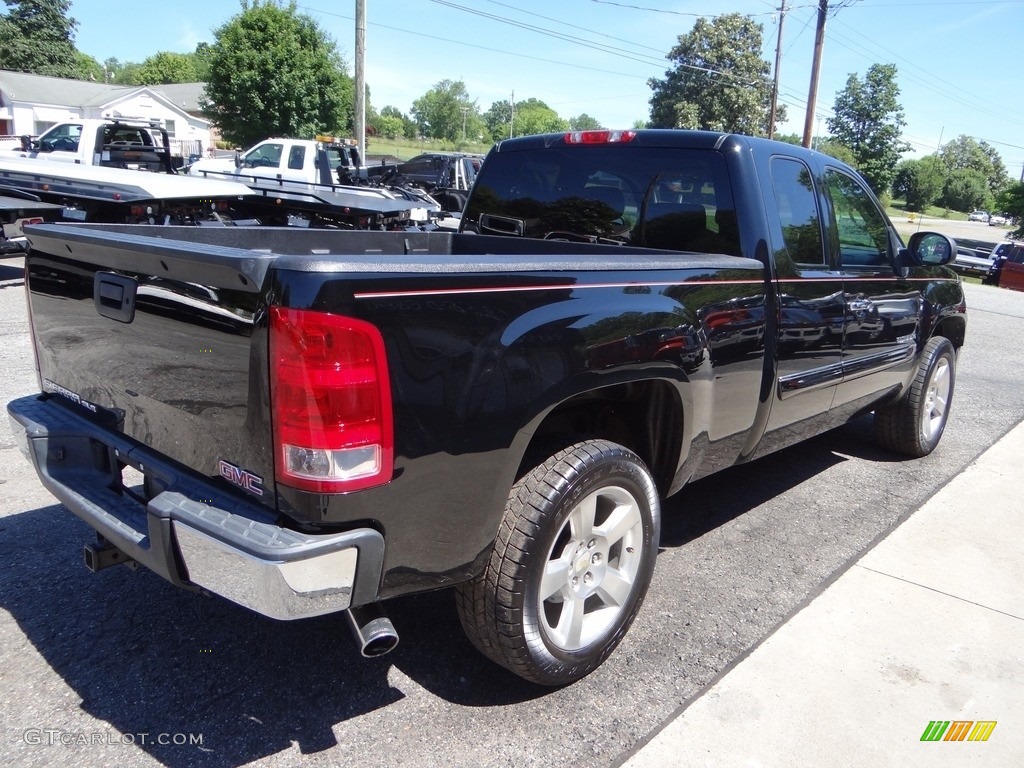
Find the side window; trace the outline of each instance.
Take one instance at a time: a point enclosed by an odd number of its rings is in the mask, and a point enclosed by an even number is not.
[[[853,177],[834,169],[828,169],[825,176],[827,189],[833,205],[838,238],[840,262],[842,266],[881,266],[889,264],[889,234],[887,222],[868,191]]]
[[[339,167],[344,167],[348,165],[348,160],[345,149],[341,147],[332,146],[324,148],[332,171],[337,171]]]
[[[431,158],[415,158],[412,160],[402,165],[402,173],[410,175],[432,175],[436,169],[437,165],[436,161]]]
[[[63,124],[40,138],[40,147],[44,152],[57,151],[74,152],[78,151],[82,128],[80,124]]]
[[[247,167],[279,167],[283,150],[283,145],[279,144],[265,144],[249,152],[244,159],[244,165]]]
[[[818,207],[810,171],[804,163],[791,158],[775,157],[771,163],[771,176],[785,245],[793,262],[805,265],[822,265],[826,264]]]
[[[289,153],[288,164],[288,168],[294,170],[302,170],[304,165],[305,147],[303,146],[293,146]]]

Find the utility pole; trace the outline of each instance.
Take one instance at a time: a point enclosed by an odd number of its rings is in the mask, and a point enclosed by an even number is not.
[[[828,10],[828,0],[819,0],[817,25],[812,70],[802,143],[804,147],[810,148],[813,130],[819,77],[824,40],[825,27]]]
[[[510,113],[509,134],[509,138],[513,137],[514,110],[514,89],[511,93],[510,104]]]
[[[462,138],[465,143],[466,137],[466,131],[467,115],[470,107],[466,105],[462,105],[461,110],[463,115]]]
[[[786,4],[784,0],[781,3],[779,20],[774,72],[770,116],[768,128],[768,139],[774,138],[777,108],[780,73],[781,55],[781,49],[783,33],[783,24],[786,12]]]
[[[365,127],[365,32],[366,25],[365,10],[365,0],[356,0],[355,43],[355,131],[359,154],[361,162],[365,163],[366,154]]]

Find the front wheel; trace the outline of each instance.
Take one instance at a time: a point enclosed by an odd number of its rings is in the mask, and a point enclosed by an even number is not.
[[[875,411],[875,439],[887,449],[917,457],[922,457],[932,452],[939,443],[948,419],[955,380],[956,352],[951,342],[944,337],[933,337],[925,345],[915,378],[901,399]]]
[[[523,476],[511,489],[505,513],[487,568],[478,577],[456,588],[459,617],[470,640],[484,654],[527,680],[548,685],[563,685],[580,679],[598,667],[621,641],[639,609],[653,574],[660,529],[660,506],[654,482],[642,461],[625,447],[602,440],[590,440],[560,451]]]

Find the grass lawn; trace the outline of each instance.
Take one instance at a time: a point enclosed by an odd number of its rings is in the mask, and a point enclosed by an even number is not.
[[[387,139],[368,136],[366,154],[370,157],[387,156],[407,160],[416,155],[427,152],[449,151],[479,154],[486,154],[492,145],[491,143],[469,142],[457,142],[434,140]]]
[[[920,214],[923,214],[930,217],[946,219],[953,221],[966,221],[969,214],[935,206],[928,206],[924,211],[918,212],[912,212],[907,210],[905,202],[900,200],[894,200],[889,203],[886,212],[890,218],[894,219],[898,217],[915,217]]]

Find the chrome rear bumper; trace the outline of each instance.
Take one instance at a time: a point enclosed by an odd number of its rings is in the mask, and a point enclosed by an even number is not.
[[[275,619],[293,619],[335,612],[376,601],[384,553],[384,538],[376,530],[365,528],[325,534],[306,534],[277,525],[274,512],[224,491],[206,477],[188,473],[120,433],[107,430],[51,400],[33,396],[9,402],[8,414],[17,443],[35,468],[44,486],[104,539],[132,559],[181,587],[206,590]],[[121,463],[158,478],[165,489],[144,503],[119,489]]]

